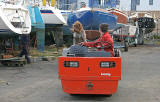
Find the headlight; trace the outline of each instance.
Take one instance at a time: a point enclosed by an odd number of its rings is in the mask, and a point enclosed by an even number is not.
[[[116,66],[115,62],[100,62],[100,67],[103,68],[114,68]]]
[[[79,62],[75,61],[65,61],[64,63],[64,67],[72,67],[76,68],[79,67]]]

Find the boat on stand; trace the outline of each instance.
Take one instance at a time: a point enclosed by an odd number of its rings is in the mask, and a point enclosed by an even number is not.
[[[126,13],[125,13],[120,10],[115,8],[110,8],[112,9],[108,9],[108,12],[117,16],[117,23],[123,24],[127,24],[128,23],[128,19],[129,19]]]
[[[82,1],[80,4],[81,4],[81,8],[78,10],[77,10],[71,14],[69,15],[67,23],[71,28],[74,23],[74,22],[79,21],[81,22],[85,30],[97,30],[99,29],[99,25],[103,23],[105,23],[109,25],[109,30],[111,30],[115,28],[117,23],[117,16],[112,14],[107,11],[109,10],[104,9],[105,5],[108,1],[106,0],[88,0],[87,2],[83,0]]]
[[[62,15],[60,10],[55,7],[55,0],[52,0],[51,4],[50,2],[46,3],[46,0],[43,0],[43,5],[40,5],[39,7],[42,17],[44,21],[45,25],[61,25],[66,24],[66,22],[63,16]]]
[[[9,34],[9,35],[18,34],[29,34],[31,31],[31,22],[29,13],[28,9],[23,6],[24,5],[19,5],[19,4],[13,1],[11,2],[12,1],[8,2],[2,1],[0,3],[0,35],[4,35],[5,36]]]
[[[150,33],[153,32],[156,26],[156,22],[150,13],[146,12],[135,12],[137,13],[132,13],[129,19],[130,19],[131,22],[138,27],[139,31],[139,37],[138,35],[139,41],[138,43],[142,45],[144,44],[144,36],[145,36]]]

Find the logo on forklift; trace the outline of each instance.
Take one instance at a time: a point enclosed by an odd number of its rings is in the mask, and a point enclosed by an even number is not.
[[[101,73],[101,76],[111,76],[111,73]]]

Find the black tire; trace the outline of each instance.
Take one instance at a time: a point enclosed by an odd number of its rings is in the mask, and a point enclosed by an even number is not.
[[[137,44],[134,44],[134,47],[137,47]]]
[[[107,94],[109,95],[104,95],[107,97],[112,97],[112,94]]]
[[[124,49],[125,50],[123,51],[128,52],[128,45],[129,47],[128,42],[125,42],[124,46],[125,44]]]
[[[73,96],[77,96],[77,94],[69,94],[69,95],[75,97]]]

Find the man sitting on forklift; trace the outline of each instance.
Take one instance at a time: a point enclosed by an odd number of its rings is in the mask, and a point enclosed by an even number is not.
[[[100,50],[104,49],[106,52],[110,52],[111,56],[113,57],[114,56],[113,45],[113,40],[111,36],[108,31],[108,24],[101,24],[99,29],[100,35],[101,33],[100,38],[93,42],[82,42],[81,45],[89,47],[95,47],[99,49]]]

